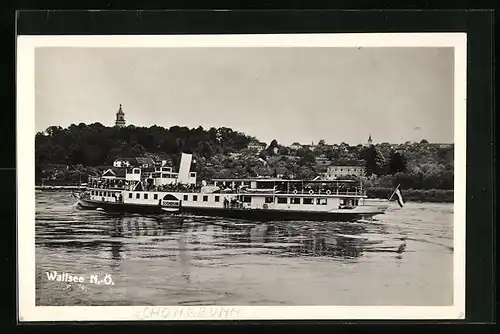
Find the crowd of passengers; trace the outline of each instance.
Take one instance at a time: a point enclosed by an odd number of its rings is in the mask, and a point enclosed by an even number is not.
[[[329,190],[331,194],[340,193],[360,193],[364,190],[359,186],[348,184],[330,184],[326,186],[312,185],[305,185],[303,188],[301,184],[294,184],[292,183],[288,185],[276,184],[276,191],[283,193],[295,193],[293,192],[302,193],[308,193],[312,190],[315,194],[319,192],[323,194],[327,193]],[[235,187],[229,186],[227,191],[232,191],[237,192],[243,189],[248,189],[248,187],[243,186],[239,186]],[[262,191],[267,189],[272,191],[272,183],[263,188],[258,187],[258,189]]]
[[[194,185],[173,184],[159,185],[152,185],[145,182],[141,182],[141,190],[146,191],[182,192],[186,191],[191,192],[195,192],[200,190],[202,186]],[[90,180],[90,187],[94,188],[103,189],[120,189],[133,190],[136,186],[136,182],[129,182],[122,180],[108,180],[105,179],[101,180]]]
[[[98,180],[93,179],[89,181],[89,183],[90,187],[95,188],[106,189],[115,188],[120,189],[124,189],[126,188],[126,184],[124,180],[106,180],[108,179]]]
[[[276,184],[276,190],[282,193],[295,193],[308,193],[312,190],[315,194],[319,192],[325,195],[329,190],[331,194],[342,193],[361,193],[362,191],[361,187],[351,184],[330,184],[326,186],[312,185],[307,185],[303,187],[301,184],[294,184],[292,183],[287,186],[287,184]],[[202,186],[200,185],[168,184],[162,185],[153,185],[145,182],[141,182],[141,189],[145,191],[172,192],[200,192]],[[97,180],[93,179],[89,181],[92,188],[109,189],[122,189],[133,190],[137,184],[121,180],[105,179]],[[214,192],[237,193],[245,190],[249,190],[248,187],[230,184],[228,185],[221,185],[219,189]],[[264,190],[267,188],[263,188],[259,190]],[[272,187],[268,190],[272,191]]]
[[[282,186],[281,185],[277,186],[277,190],[281,192],[287,192],[287,191],[292,193],[296,191],[299,193],[303,192],[308,194],[311,190],[315,193],[327,193],[329,190],[332,194],[339,193],[345,193],[347,192],[352,193],[357,192],[361,192],[361,187],[353,185],[341,184],[338,185],[334,184],[326,186],[307,186],[301,187],[301,185],[295,185],[291,184],[288,188],[286,185]]]

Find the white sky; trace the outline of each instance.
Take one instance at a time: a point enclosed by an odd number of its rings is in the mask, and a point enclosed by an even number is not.
[[[185,48],[37,48],[35,56],[36,130],[41,131],[52,125],[66,127],[71,124],[99,122],[108,126],[113,126],[118,104],[123,104],[127,125],[170,127],[174,125],[203,128],[226,126],[253,136],[267,143],[276,138],[280,144],[288,145],[295,141],[306,144],[324,139],[329,143],[346,142],[353,145],[365,142],[371,132],[374,142],[392,142],[419,141],[424,138],[432,142],[453,143],[454,111],[453,101],[454,77],[453,48],[405,48],[387,47],[365,48]]]

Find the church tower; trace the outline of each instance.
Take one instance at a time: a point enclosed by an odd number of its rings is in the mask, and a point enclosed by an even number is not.
[[[115,126],[120,127],[124,127],[125,125],[125,115],[123,111],[122,110],[122,106],[120,103],[118,112],[116,114]]]
[[[370,133],[367,144],[370,146],[371,144],[372,146],[372,138]]]

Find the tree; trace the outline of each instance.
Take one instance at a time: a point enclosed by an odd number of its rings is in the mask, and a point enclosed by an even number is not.
[[[384,174],[385,160],[385,158],[381,152],[377,150],[375,150],[375,174],[379,176]]]
[[[428,144],[429,143],[426,139],[422,139],[420,142],[420,144]]]
[[[332,148],[328,148],[326,152],[325,153],[326,157],[330,160],[336,161],[339,157],[339,155],[338,151]]]
[[[390,155],[389,168],[389,174],[404,173],[406,170],[406,163],[407,165],[406,159],[403,154],[400,153],[395,151],[392,151]]]
[[[279,155],[288,155],[290,153],[288,148],[284,146],[280,146],[278,152]]]
[[[269,156],[275,155],[275,149],[279,149],[279,146],[277,141],[275,140],[277,139],[273,139],[268,147],[267,147],[266,151],[267,155],[271,155]]]
[[[299,149],[297,152],[297,156],[301,157],[299,161],[300,165],[311,165],[315,164],[315,160],[316,160],[314,155],[313,152],[308,149]]]
[[[367,176],[376,175],[382,175],[384,169],[385,163],[385,159],[382,153],[373,146],[370,146],[363,151],[362,156],[365,161],[366,173]]]

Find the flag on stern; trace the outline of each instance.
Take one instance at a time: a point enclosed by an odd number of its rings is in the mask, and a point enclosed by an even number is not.
[[[397,196],[397,201],[400,207],[402,208],[405,202],[404,201],[403,195],[402,194],[399,188],[398,187],[395,191],[395,195]]]
[[[394,197],[392,196],[396,195],[398,204],[402,208],[405,203],[403,196],[400,190],[400,185],[398,185],[392,194],[389,199],[389,201]]]

